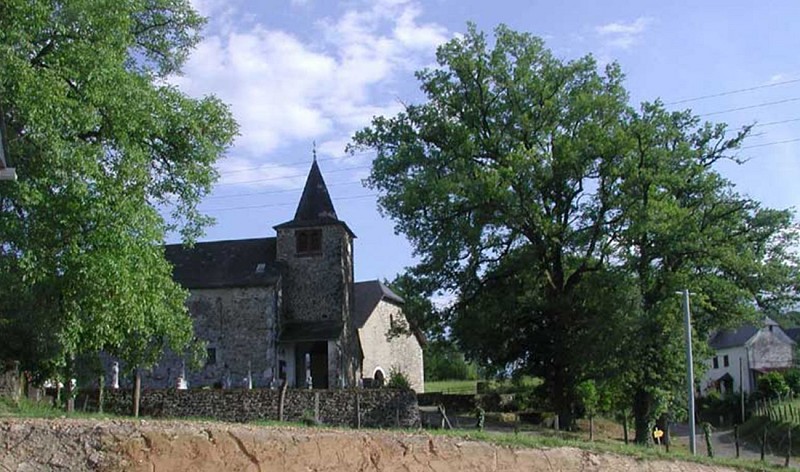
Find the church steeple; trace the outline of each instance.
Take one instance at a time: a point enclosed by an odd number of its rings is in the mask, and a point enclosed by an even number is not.
[[[297,223],[307,222],[330,221],[339,221],[331,200],[328,190],[315,158],[310,169],[301,198],[296,211],[293,221]]]

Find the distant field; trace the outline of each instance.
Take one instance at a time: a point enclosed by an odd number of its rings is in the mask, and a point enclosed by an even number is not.
[[[476,390],[477,380],[447,380],[443,381],[434,381],[425,383],[425,393],[433,393],[437,392],[457,394],[475,394]]]

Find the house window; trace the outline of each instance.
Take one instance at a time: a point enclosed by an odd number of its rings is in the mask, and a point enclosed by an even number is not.
[[[315,229],[311,230],[298,230],[296,233],[296,253],[299,255],[307,255],[321,252],[321,245],[322,233],[321,229]]]
[[[207,348],[206,352],[207,350],[206,366],[209,366],[216,365],[217,361],[217,352],[216,348]]]
[[[729,359],[728,355],[724,355],[723,358],[723,365],[724,367],[728,367],[729,365]]]
[[[719,367],[719,361],[717,356],[716,355],[713,359],[713,367],[714,369],[718,369]]]

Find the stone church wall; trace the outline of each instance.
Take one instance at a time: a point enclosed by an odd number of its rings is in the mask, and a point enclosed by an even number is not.
[[[289,389],[285,391],[283,421],[301,421],[305,418],[315,418],[324,425],[358,427],[419,427],[419,411],[415,393],[407,390],[379,389],[309,390]],[[281,391],[268,389],[233,389],[229,390],[211,389],[184,390],[143,390],[140,406],[141,415],[161,418],[200,417],[235,422],[248,422],[258,420],[279,420]],[[131,390],[107,390],[104,394],[104,411],[124,415],[131,414],[132,394]]]
[[[214,386],[246,387],[248,372],[251,372],[253,387],[268,387],[275,373],[276,365],[276,347],[278,298],[274,287],[248,287],[244,288],[192,289],[186,304],[193,319],[195,336],[207,344],[209,355],[205,365],[199,369],[192,370],[191,365],[173,353],[166,353],[162,361],[150,371],[142,373],[142,385],[146,388],[175,388],[181,372],[185,372],[189,387]],[[130,387],[130,379],[121,379],[121,387]],[[106,378],[109,383],[112,375],[109,369]]]
[[[364,377],[373,378],[377,368],[382,370],[387,381],[392,370],[397,370],[403,373],[409,381],[412,389],[419,393],[424,392],[423,354],[418,341],[414,335],[399,333],[387,339],[393,324],[408,329],[408,324],[400,306],[384,301],[380,301],[373,312],[359,332],[364,353],[362,372]]]

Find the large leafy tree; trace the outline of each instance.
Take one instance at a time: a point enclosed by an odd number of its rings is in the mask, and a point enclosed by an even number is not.
[[[601,74],[591,56],[568,62],[555,59],[538,38],[497,27],[494,47],[472,25],[466,35],[441,46],[437,55],[439,67],[417,73],[428,102],[410,106],[393,118],[380,117],[354,137],[354,146],[377,151],[369,183],[382,192],[379,203],[413,244],[422,262],[414,269],[438,288],[455,292],[459,299],[450,311],[452,327],[463,348],[486,364],[512,367],[544,378],[549,400],[568,426],[577,403],[576,386],[588,378],[631,403],[637,416],[637,436],[643,440],[664,399],[681,385],[682,328],[677,290],[687,287],[697,293],[697,335],[743,318],[758,304],[772,304],[785,300],[795,279],[789,248],[794,238],[790,213],[762,209],[755,201],[739,196],[713,168],[718,159],[730,158],[749,130],[727,137],[725,126],[702,125],[691,113],[667,113],[659,103],[643,105],[640,112],[630,108],[618,66],[611,64]]]
[[[748,133],[748,128],[731,135],[723,125],[702,124],[689,112],[667,112],[660,103],[644,103],[639,112],[629,114],[626,126],[632,144],[621,169],[623,177],[615,194],[621,225],[618,232],[612,236],[618,249],[616,263],[635,278],[639,302],[630,312],[629,325],[633,332],[622,341],[627,355],[626,380],[636,419],[637,442],[647,441],[652,424],[659,412],[659,396],[672,393],[685,380],[685,358],[683,354],[683,319],[676,290],[690,289],[694,294],[693,324],[696,337],[703,341],[713,328],[732,325],[756,316],[756,311],[773,311],[794,302],[797,260],[791,249],[797,242],[791,212],[762,208],[758,202],[735,193],[733,185],[712,168],[720,159],[735,159],[735,151]]]
[[[237,127],[225,105],[213,97],[190,99],[168,83],[168,75],[176,73],[198,39],[203,21],[185,0],[10,0],[0,3],[0,109],[5,127],[9,156],[19,175],[19,182],[0,186],[0,339],[0,357],[19,358],[27,368],[49,376],[79,355],[102,350],[120,356],[132,366],[154,363],[166,345],[181,353],[193,339],[191,321],[183,305],[187,293],[171,280],[171,268],[164,258],[163,245],[167,231],[179,231],[187,241],[197,236],[208,221],[196,208],[217,177],[213,164],[231,142]],[[170,224],[161,214],[171,212]]]
[[[437,56],[440,67],[417,73],[429,102],[410,106],[395,118],[375,118],[371,127],[356,134],[354,145],[378,151],[369,183],[382,191],[380,206],[397,221],[397,230],[408,235],[422,261],[417,269],[440,288],[459,293],[456,311],[485,316],[493,328],[492,339],[503,342],[497,345],[497,361],[521,360],[533,373],[545,377],[554,406],[569,424],[574,399],[574,354],[581,342],[575,334],[584,323],[572,300],[582,278],[602,265],[610,250],[604,235],[613,216],[608,203],[613,179],[607,179],[608,169],[620,155],[617,134],[627,99],[618,67],[611,65],[601,74],[590,57],[564,63],[553,56],[538,38],[499,27],[491,50],[484,35],[471,26],[467,34],[440,47]],[[490,322],[501,306],[514,323]],[[503,289],[508,298],[484,296]],[[533,343],[531,330],[545,337]]]

